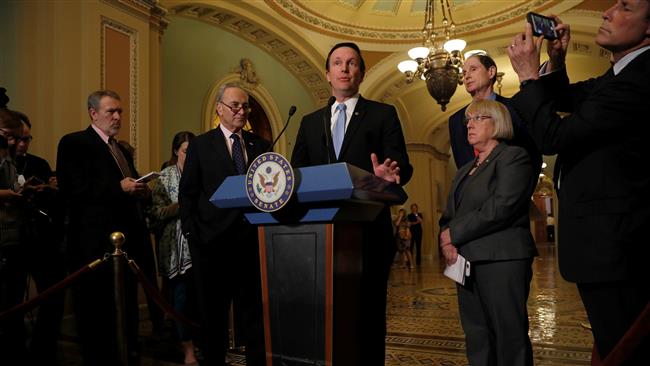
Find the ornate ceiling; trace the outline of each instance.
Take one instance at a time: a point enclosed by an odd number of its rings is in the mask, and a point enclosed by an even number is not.
[[[410,43],[420,41],[426,0],[334,0],[324,1],[302,0],[264,0],[270,7],[283,17],[300,26],[335,37],[344,36],[348,39],[365,42],[390,43]],[[490,29],[498,28],[523,18],[528,12],[545,12],[549,9],[569,1],[547,0],[523,1],[502,1],[456,0],[450,2],[452,9],[452,19],[455,23],[457,34],[461,36],[470,34],[477,31],[483,32]],[[441,15],[440,1],[435,0],[436,27],[440,27]]]
[[[409,48],[420,45],[426,0],[232,0],[208,1],[163,0],[162,4],[173,15],[193,18],[227,30],[258,46],[283,63],[305,86],[316,102],[324,102],[330,94],[322,65],[328,51],[335,43],[352,40],[359,44],[364,54],[368,68],[361,92],[367,97],[395,104],[399,111],[408,141],[433,144],[438,151],[448,152],[448,139],[445,126],[449,114],[469,102],[469,97],[461,86],[450,102],[448,112],[442,113],[429,96],[423,83],[406,84],[403,77],[395,67],[398,62],[407,58],[406,52]],[[579,79],[598,73],[606,66],[609,55],[594,44],[593,39],[601,19],[600,14],[613,2],[601,0],[442,0],[450,3],[458,35],[468,41],[468,49],[484,49],[494,57],[500,70],[506,73],[503,83],[503,94],[507,96],[516,93],[518,84],[507,57],[505,49],[514,35],[523,30],[526,13],[530,11],[546,14],[559,14],[564,21],[572,25],[572,42],[568,57],[569,71]],[[440,0],[435,0],[437,5],[435,16],[436,28],[440,23]]]

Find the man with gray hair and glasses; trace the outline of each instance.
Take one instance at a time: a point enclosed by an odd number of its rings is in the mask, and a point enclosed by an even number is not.
[[[241,210],[215,207],[209,200],[212,195],[228,176],[245,174],[248,166],[255,158],[269,149],[270,143],[253,133],[243,130],[251,110],[247,91],[238,83],[228,83],[221,86],[218,92],[216,110],[220,121],[219,126],[193,139],[189,144],[179,190],[180,213],[183,233],[188,240],[193,264],[201,321],[201,328],[206,365],[224,366],[228,344],[228,317],[231,301],[235,302],[242,315],[243,321],[247,366],[260,366],[265,364],[264,342],[257,229],[246,221]]]

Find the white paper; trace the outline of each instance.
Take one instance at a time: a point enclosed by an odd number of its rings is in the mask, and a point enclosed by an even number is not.
[[[160,172],[153,171],[137,179],[136,182],[139,182],[146,183],[150,181],[159,177],[160,177],[161,173],[162,172]]]
[[[464,285],[466,277],[470,275],[470,262],[468,261],[462,256],[458,253],[457,260],[453,265],[447,265],[444,271],[444,275],[462,285]]]

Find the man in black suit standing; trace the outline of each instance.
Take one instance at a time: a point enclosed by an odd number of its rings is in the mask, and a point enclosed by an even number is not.
[[[511,104],[510,99],[495,93],[494,88],[497,75],[497,66],[493,59],[485,54],[475,54],[466,59],[463,65],[463,83],[467,92],[471,95],[473,101],[486,99],[495,100],[505,105],[510,113],[515,134],[514,138],[507,143],[511,145],[521,146],[528,151],[536,175],[541,169],[542,157],[532,139]],[[449,118],[449,126],[450,142],[457,169],[471,161],[475,160],[476,155],[474,149],[467,140],[467,127],[464,122],[467,105],[455,113]]]
[[[229,83],[221,86],[217,98],[217,113],[220,119],[218,127],[195,138],[189,145],[179,191],[180,213],[183,233],[188,239],[194,269],[201,320],[203,347],[208,365],[224,366],[228,341],[228,317],[231,301],[236,302],[244,320],[246,357],[247,365],[257,366],[265,364],[258,243],[257,229],[246,221],[241,210],[217,208],[209,202],[210,197],[228,176],[245,174],[247,167],[255,158],[269,149],[269,142],[250,132],[242,130],[251,111],[246,91],[239,84]]]
[[[365,64],[358,46],[353,43],[340,43],[331,48],[326,61],[326,74],[332,90],[333,97],[326,107],[303,117],[292,156],[292,164],[295,168],[338,162],[347,162],[392,182],[405,185],[411,177],[413,169],[410,165],[403,134],[396,110],[393,106],[365,99],[359,93],[359,86],[363,79],[365,71]],[[386,309],[387,282],[391,264],[396,252],[389,209],[385,208],[375,221],[364,228],[363,257],[363,270],[361,282],[362,298],[360,320],[362,332],[361,358],[366,365],[383,365],[385,357]]]
[[[596,44],[612,52],[613,65],[603,76],[570,85],[564,62],[570,38],[570,28],[555,17],[559,39],[548,43],[549,61],[540,75],[540,53],[542,38],[534,39],[530,25],[525,32],[516,36],[508,50],[509,56],[521,83],[521,90],[511,100],[527,125],[543,154],[557,154],[554,177],[559,200],[558,235],[558,251],[560,271],[565,279],[576,283],[589,318],[599,357],[604,360],[648,303],[650,296],[650,283],[647,268],[649,250],[647,229],[650,224],[650,171],[647,167],[647,138],[650,134],[650,86],[650,2],[646,0],[618,1],[602,14],[603,21],[596,35]],[[617,359],[609,364],[650,365],[650,338],[647,334],[627,361]],[[562,118],[557,111],[570,113]]]
[[[126,238],[123,249],[133,257],[136,253],[152,249],[144,247],[150,242],[141,207],[142,201],[151,196],[147,184],[135,182],[138,174],[130,156],[114,139],[121,127],[121,104],[119,94],[109,90],[93,92],[88,98],[88,113],[93,123],[85,130],[66,135],[59,141],[57,159],[57,180],[68,218],[66,233],[68,258],[71,270],[76,270],[114,250],[109,238],[111,233],[117,231],[123,232]],[[118,365],[116,346],[112,267],[105,264],[96,270],[85,275],[74,289],[74,307],[84,365]],[[131,358],[137,354],[138,316],[136,279],[127,271],[125,284],[126,314],[126,332],[128,351]]]

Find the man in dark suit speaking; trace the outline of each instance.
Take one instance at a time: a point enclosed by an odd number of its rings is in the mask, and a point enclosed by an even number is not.
[[[359,86],[364,77],[365,64],[358,46],[353,43],[341,43],[334,46],[329,53],[326,62],[326,74],[331,87],[333,97],[327,107],[323,108],[304,117],[299,130],[292,156],[292,166],[296,168],[338,162],[345,162],[363,169],[387,180],[405,185],[411,177],[413,169],[410,165],[403,134],[396,110],[393,106],[365,99],[359,93]],[[386,314],[386,295],[389,270],[396,251],[391,225],[390,212],[386,207],[373,223],[364,228],[362,288],[362,298],[360,320],[362,332],[361,358],[367,365],[383,365],[385,356]]]
[[[650,298],[650,280],[647,267],[649,248],[647,229],[650,224],[650,173],[647,160],[650,105],[650,0],[630,0],[617,2],[602,14],[603,21],[596,35],[596,44],[612,52],[613,65],[603,76],[570,85],[564,63],[570,37],[570,28],[555,17],[559,39],[548,43],[549,62],[539,76],[541,38],[535,39],[529,24],[525,32],[516,36],[508,50],[513,67],[521,83],[521,90],[512,98],[513,104],[527,124],[533,138],[544,154],[557,154],[554,177],[559,200],[558,237],[559,269],[565,279],[576,283],[591,324],[595,342],[601,359],[607,356],[642,311]],[[647,333],[625,364],[618,358],[607,364],[650,365],[650,338]],[[557,111],[570,113],[562,118]]]
[[[229,83],[221,86],[218,93],[216,110],[221,122],[218,127],[196,137],[189,145],[179,189],[180,213],[183,233],[188,239],[195,277],[201,318],[201,329],[204,340],[203,345],[207,365],[224,366],[228,341],[228,317],[231,301],[236,302],[244,320],[246,343],[246,365],[258,366],[265,364],[257,229],[246,221],[241,210],[217,208],[209,202],[211,196],[228,176],[245,174],[248,166],[255,158],[269,149],[269,142],[252,133],[242,130],[251,111],[246,91],[237,83]]]

